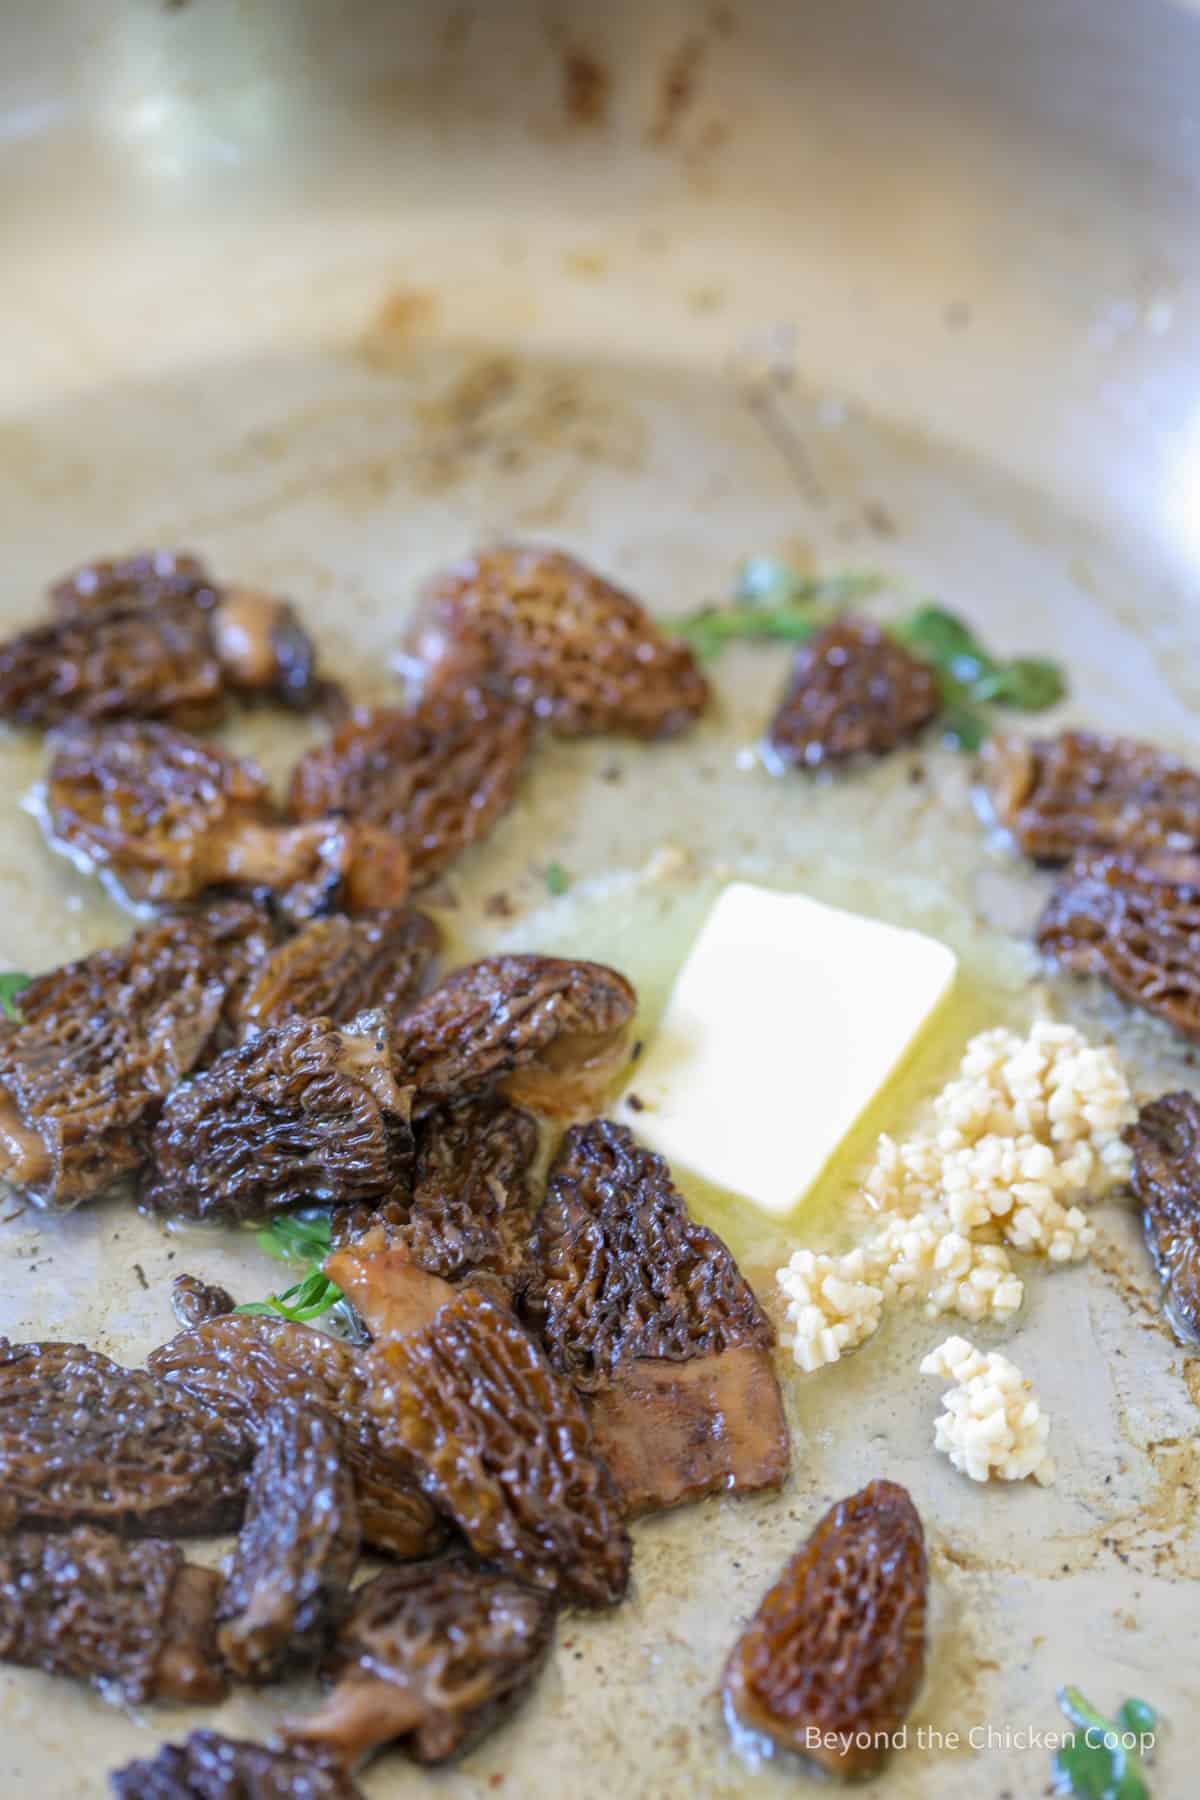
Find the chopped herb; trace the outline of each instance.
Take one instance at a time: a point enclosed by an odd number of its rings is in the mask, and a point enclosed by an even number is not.
[[[559,897],[567,892],[571,884],[571,878],[561,863],[553,861],[546,866],[544,873],[545,886],[552,896]]]
[[[1016,658],[981,676],[975,686],[977,698],[1027,711],[1041,711],[1053,705],[1065,696],[1066,686],[1060,667],[1049,659],[1033,658]]]
[[[882,582],[873,574],[851,572],[823,578],[804,577],[772,558],[753,558],[743,566],[732,605],[711,605],[664,624],[668,631],[685,638],[699,657],[709,659],[734,640],[804,641],[822,627],[844,606],[877,590]]]
[[[988,723],[981,715],[959,702],[944,703],[939,722],[943,736],[950,746],[966,753],[973,753],[980,749],[988,735]]]
[[[945,738],[959,749],[970,752],[979,749],[991,726],[983,707],[994,703],[1036,712],[1056,703],[1067,690],[1059,666],[1045,658],[1018,658],[1007,661],[994,659],[964,621],[942,607],[925,604],[891,630],[899,642],[934,671],[942,699],[941,726]]]
[[[894,629],[894,635],[914,654],[929,664],[968,685],[993,666],[991,659],[965,623],[955,615],[936,605],[923,605]]]
[[[332,1321],[347,1335],[353,1335],[354,1323],[352,1312],[340,1288],[324,1274],[322,1265],[331,1248],[331,1224],[328,1212],[313,1211],[279,1216],[255,1235],[259,1247],[278,1260],[296,1262],[309,1265],[302,1279],[280,1293],[271,1295],[265,1301],[244,1303],[235,1309],[240,1314],[277,1316],[301,1324],[338,1309]]]
[[[965,622],[943,608],[926,604],[893,629],[893,634],[910,652],[928,664],[944,682],[954,683],[954,699],[981,704],[994,703],[1031,711],[1043,710],[1061,699],[1067,689],[1059,666],[1048,659],[1023,657],[1006,660],[996,659],[985,648]]]
[[[22,1011],[14,1004],[15,997],[31,983],[33,977],[18,971],[0,972],[0,1009],[8,1020],[18,1023],[23,1023]]]
[[[1080,1730],[1053,1755],[1052,1768],[1058,1792],[1095,1800],[1149,1800],[1149,1790],[1144,1777],[1143,1761],[1152,1751],[1157,1714],[1147,1703],[1133,1698],[1124,1702],[1112,1721],[1102,1716],[1074,1687],[1066,1686],[1058,1690],[1058,1704],[1070,1722]]]
[[[277,1295],[269,1296],[266,1301],[245,1303],[236,1309],[239,1313],[256,1315],[273,1314],[293,1322],[307,1322],[327,1312],[345,1300],[342,1291],[318,1268],[314,1268],[301,1281]]]
[[[309,1263],[323,1262],[330,1251],[332,1242],[330,1213],[321,1209],[277,1216],[269,1225],[256,1233],[256,1242],[265,1252],[279,1260]]]

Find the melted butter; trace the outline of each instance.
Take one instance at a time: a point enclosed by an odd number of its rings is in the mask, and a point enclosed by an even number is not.
[[[448,939],[446,961],[504,951],[533,950],[605,961],[620,969],[636,986],[640,1000],[633,1041],[645,1042],[656,1027],[677,974],[720,888],[730,879],[745,879],[782,890],[807,892],[820,900],[940,938],[955,950],[961,966],[953,990],[924,1029],[912,1051],[843,1141],[805,1202],[786,1219],[771,1219],[740,1198],[679,1170],[675,1176],[695,1215],[721,1234],[759,1288],[799,1243],[822,1246],[846,1243],[845,1199],[870,1157],[880,1131],[902,1132],[920,1103],[950,1077],[970,1036],[988,1026],[1029,1023],[1033,961],[1025,946],[1000,937],[932,880],[907,876],[891,879],[828,859],[800,864],[757,856],[736,867],[681,870],[663,881],[640,871],[623,871],[578,882],[564,896],[542,904],[497,931],[454,912],[439,917]],[[636,1091],[636,1060],[628,1076]]]

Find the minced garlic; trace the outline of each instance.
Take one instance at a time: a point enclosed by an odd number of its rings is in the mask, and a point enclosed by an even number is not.
[[[787,1268],[778,1275],[789,1297],[788,1316],[794,1331],[793,1348],[796,1362],[808,1372],[839,1359],[843,1350],[855,1348],[878,1328],[885,1296],[883,1290],[868,1279],[868,1266],[864,1252],[858,1249],[838,1258],[801,1249],[794,1254]]]
[[[937,1095],[910,1139],[881,1136],[859,1198],[874,1217],[861,1243],[844,1256],[797,1251],[778,1275],[796,1362],[807,1371],[817,1368],[871,1336],[889,1299],[920,1299],[929,1317],[952,1313],[974,1323],[1009,1319],[1023,1303],[1024,1284],[1010,1265],[1009,1248],[1061,1264],[1086,1258],[1095,1234],[1081,1203],[1099,1199],[1128,1178],[1131,1156],[1120,1135],[1136,1114],[1128,1083],[1113,1048],[1091,1046],[1073,1027],[1040,1020],[1026,1037],[1001,1028],[983,1033],[969,1042],[956,1077]]]
[[[1031,1477],[1042,1486],[1055,1481],[1055,1466],[1047,1451],[1050,1422],[1029,1382],[1008,1358],[997,1352],[981,1353],[962,1337],[951,1337],[922,1360],[921,1373],[949,1378],[955,1384],[942,1395],[945,1409],[935,1423],[935,1445],[960,1472],[981,1483],[995,1477],[1011,1481]]]

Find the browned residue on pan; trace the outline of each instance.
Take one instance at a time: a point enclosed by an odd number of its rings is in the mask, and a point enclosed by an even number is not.
[[[697,33],[687,36],[666,59],[658,75],[655,112],[647,132],[648,142],[664,147],[677,138],[680,127],[695,103],[702,69],[708,53],[709,45],[706,35]]]
[[[390,290],[385,296],[358,341],[357,353],[360,360],[372,369],[387,370],[407,366],[414,341],[426,336],[437,322],[439,307],[438,295],[430,291],[400,285]]]
[[[1163,1314],[1158,1291],[1147,1257],[1142,1258],[1136,1266],[1131,1265],[1127,1249],[1098,1229],[1091,1255],[1095,1265],[1120,1296],[1130,1312],[1145,1329],[1155,1329],[1174,1342],[1174,1335]]]
[[[610,71],[599,56],[581,45],[566,44],[561,53],[562,105],[568,123],[581,128],[598,128],[607,123],[610,108],[612,84]]]

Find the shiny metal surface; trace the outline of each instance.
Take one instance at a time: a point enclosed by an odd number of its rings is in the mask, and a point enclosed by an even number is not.
[[[87,554],[148,542],[190,543],[242,578],[286,586],[312,619],[329,662],[362,694],[391,691],[388,661],[417,582],[430,567],[490,531],[521,531],[577,547],[670,610],[721,592],[746,551],[773,548],[819,564],[876,563],[980,619],[999,646],[1061,654],[1072,670],[1071,715],[1194,745],[1200,689],[1200,618],[1191,599],[1200,549],[1200,18],[1153,0],[713,2],[403,5],[377,0],[189,0],[180,6],[52,0],[0,24],[0,618],[25,619],[45,579]],[[1154,1795],[1184,1800],[1197,1689],[1194,1409],[1181,1356],[1128,1302],[1149,1289],[1132,1219],[1107,1217],[1112,1265],[1038,1297],[1020,1347],[1062,1424],[1064,1480],[1049,1496],[975,1492],[933,1464],[931,1395],[916,1392],[904,1334],[793,1390],[798,1470],[780,1502],[712,1506],[639,1528],[636,1595],[613,1619],[567,1622],[536,1704],[459,1768],[431,1780],[392,1758],[365,1780],[368,1794],[783,1795],[795,1775],[745,1771],[728,1749],[713,1692],[734,1626],[826,1500],[883,1466],[912,1483],[934,1541],[937,1634],[921,1719],[964,1742],[897,1756],[878,1792],[956,1800],[1042,1792],[1048,1752],[1007,1739],[975,1750],[967,1729],[1054,1730],[1054,1685],[1076,1678],[1104,1705],[1142,1691],[1174,1721]],[[603,947],[653,987],[660,902],[635,873],[663,841],[686,843],[702,868],[801,869],[797,879],[939,919],[969,947],[980,933],[979,847],[960,767],[939,765],[940,819],[887,785],[807,802],[736,769],[780,671],[746,653],[721,666],[721,717],[692,745],[621,757],[640,794],[595,779],[611,750],[568,746],[539,768],[516,818],[464,873],[454,929],[465,946],[495,941],[476,900],[493,887],[516,896],[510,937],[548,933],[536,867],[547,841],[579,879],[579,948]],[[0,1330],[77,1335],[134,1355],[170,1329],[163,1290],[177,1246],[146,1223],[100,1208],[40,1237],[25,1218],[0,1224],[6,1275]],[[63,1796],[98,1792],[97,1772],[178,1727],[166,1713],[135,1719],[46,1679],[0,1673],[5,1792]],[[15,803],[43,762],[40,745],[10,739],[0,752],[11,815],[0,834],[0,965],[42,966],[125,929],[75,874],[53,867]],[[255,715],[235,734],[281,770],[304,729]],[[1021,1006],[1028,967],[1012,943],[987,964],[1008,1007]],[[238,1697],[222,1715],[227,1729],[259,1730],[274,1703]],[[1188,1080],[1179,1054],[1152,1037],[1130,1054]],[[186,1248],[221,1273],[234,1252]]]

